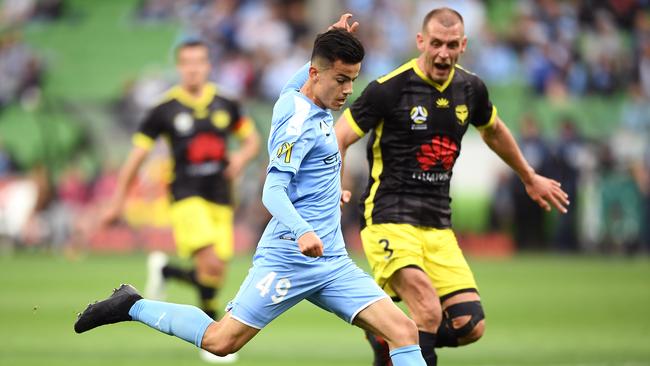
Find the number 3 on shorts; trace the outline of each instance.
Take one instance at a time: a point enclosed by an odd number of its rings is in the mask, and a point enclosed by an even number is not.
[[[389,247],[390,242],[386,239],[382,239],[378,242],[382,245],[384,245],[384,251],[387,253],[384,258],[387,259],[389,259],[393,254],[393,249]]]
[[[283,300],[288,293],[291,286],[291,284],[288,278],[281,278],[276,282],[275,289],[276,294],[271,296],[272,302],[277,304]],[[256,284],[256,288],[260,291],[260,296],[265,297],[269,292],[271,286],[277,275],[275,272],[270,272],[264,277]]]

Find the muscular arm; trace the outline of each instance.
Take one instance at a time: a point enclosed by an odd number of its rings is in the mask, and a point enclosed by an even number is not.
[[[499,117],[495,115],[496,121],[492,125],[480,130],[481,136],[486,144],[507,164],[515,171],[524,185],[529,196],[545,210],[550,211],[551,205],[563,213],[567,212],[566,206],[569,205],[568,196],[560,187],[560,183],[556,181],[537,174],[525,159],[518,146],[514,138],[507,127]]]
[[[116,221],[120,214],[125,200],[129,190],[133,184],[134,179],[138,171],[148,154],[149,150],[137,146],[132,148],[126,160],[121,169],[119,174],[116,188],[109,206],[102,218],[102,223],[106,225]]]

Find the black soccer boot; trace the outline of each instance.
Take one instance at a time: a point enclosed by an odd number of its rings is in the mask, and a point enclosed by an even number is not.
[[[373,350],[374,354],[373,366],[391,366],[393,365],[390,357],[388,343],[382,338],[373,334],[369,331],[365,331],[366,337],[371,346]]]
[[[134,303],[143,298],[132,285],[122,284],[119,288],[115,289],[110,297],[102,301],[97,302],[88,305],[86,309],[78,315],[78,318],[74,325],[74,329],[76,333],[81,333],[102,325],[111,324],[123,321],[128,321],[133,320],[128,313]]]

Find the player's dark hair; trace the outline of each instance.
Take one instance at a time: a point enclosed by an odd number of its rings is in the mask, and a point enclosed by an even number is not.
[[[186,48],[201,47],[205,47],[206,49],[210,48],[206,42],[199,38],[189,38],[182,41],[176,45],[174,54],[177,58],[180,52],[180,51]]]
[[[437,19],[446,27],[450,27],[457,23],[457,21],[464,25],[464,21],[462,15],[455,10],[447,7],[440,7],[432,10],[428,13],[424,17],[422,25],[422,29],[426,29],[427,25],[431,19],[435,17]]]
[[[363,60],[365,53],[363,46],[359,40],[349,32],[343,29],[335,28],[317,35],[314,43],[311,60],[321,59],[326,60],[330,63],[334,63],[337,59],[346,64],[355,64],[359,63]]]

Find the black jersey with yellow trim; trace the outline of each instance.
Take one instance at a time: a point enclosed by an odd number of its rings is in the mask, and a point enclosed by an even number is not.
[[[166,93],[162,102],[150,110],[148,114],[133,137],[134,145],[149,150],[157,137],[162,136],[167,140],[174,163],[174,173],[170,186],[173,199],[178,200],[193,196],[199,196],[216,203],[225,204],[232,203],[230,183],[223,173],[228,161],[227,147],[229,137],[233,135],[242,139],[253,133],[255,128],[252,120],[242,114],[239,103],[219,94],[216,85],[209,83],[203,86],[200,98],[194,98],[180,86],[175,86]]]
[[[461,148],[461,141],[470,124],[480,129],[495,123],[497,110],[490,101],[487,89],[480,78],[458,66],[452,69],[448,80],[442,84],[434,82],[417,66],[417,59],[413,59],[386,75],[370,83],[355,102],[343,113],[352,128],[360,137],[371,131],[368,143],[367,155],[370,167],[369,181],[361,200],[362,225],[385,223],[404,223],[427,227],[446,228],[451,227],[451,198],[449,193],[452,170]]]

